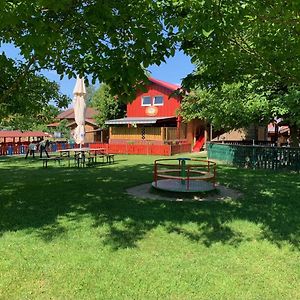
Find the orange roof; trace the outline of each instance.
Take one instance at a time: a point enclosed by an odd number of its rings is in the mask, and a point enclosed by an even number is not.
[[[160,80],[150,77],[149,80],[153,83],[157,84],[166,88],[172,91],[174,91],[181,88],[181,86],[179,85],[173,84]]]
[[[60,113],[57,117],[57,119],[75,119],[74,113],[74,109],[72,108],[69,109]],[[86,112],[86,118],[89,119],[93,119],[95,115],[99,114],[97,113],[99,112],[95,109],[91,107],[87,107]]]
[[[6,138],[23,137],[51,137],[51,135],[47,133],[39,131],[25,131],[23,132],[18,130],[10,131],[2,130],[4,131],[0,131],[0,138]]]

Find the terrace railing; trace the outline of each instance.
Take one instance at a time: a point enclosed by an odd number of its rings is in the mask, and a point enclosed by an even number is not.
[[[124,140],[137,141],[141,140],[156,141],[168,141],[181,140],[186,139],[186,130],[183,128],[178,129],[175,127],[138,127],[134,128],[118,127],[110,127],[110,140]]]

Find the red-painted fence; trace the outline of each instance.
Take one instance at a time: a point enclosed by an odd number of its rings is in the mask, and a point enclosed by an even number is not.
[[[179,144],[171,145],[171,155],[182,153],[187,153],[191,152],[191,144],[185,143],[187,144]]]
[[[92,148],[104,148],[107,153],[122,154],[133,154],[154,155],[158,155],[169,156],[174,154],[191,152],[191,144],[177,144],[171,145],[167,144],[163,145],[141,144],[110,144],[94,143],[90,143],[83,146],[89,146]],[[17,143],[0,143],[0,156],[26,154],[28,148],[29,142],[19,142]],[[58,143],[51,143],[49,148],[49,152],[55,152],[58,150],[73,148],[78,148],[78,145],[56,142]]]
[[[14,143],[10,142],[8,143],[0,143],[0,156],[15,155],[17,155],[26,154],[26,153],[28,149],[29,142],[20,142]],[[58,150],[72,148],[77,148],[80,146],[79,145],[63,143],[62,142],[58,142],[56,143],[51,143],[48,152],[55,152]],[[83,146],[86,147],[90,145],[86,144]]]
[[[95,143],[91,143],[90,146],[92,148],[104,148],[106,152],[110,153],[119,154],[133,154],[154,155],[158,155],[169,156],[174,154],[181,153],[191,152],[191,144],[185,144],[171,145],[167,144],[163,145],[159,145],[143,144],[145,145],[137,144],[109,144]]]

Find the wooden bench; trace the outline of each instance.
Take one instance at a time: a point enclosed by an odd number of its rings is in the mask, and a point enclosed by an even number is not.
[[[76,167],[77,165],[78,169],[81,165],[81,167],[85,167],[86,163],[86,156],[84,154],[80,153],[76,153],[74,156],[74,161]]]
[[[104,159],[105,155],[103,154],[88,154],[90,155],[86,156],[87,164],[92,165],[90,164],[97,163],[97,159],[101,159],[102,157],[102,162],[104,162]]]
[[[46,168],[48,167],[48,162],[50,161],[54,161],[59,163],[60,166],[60,161],[63,159],[60,157],[48,157],[50,158],[46,157],[48,158],[39,158],[42,162],[43,163],[43,167]]]
[[[104,154],[104,155],[106,158],[106,162],[109,163],[114,163],[114,154]]]
[[[88,164],[97,163],[97,159],[102,158],[102,163],[114,163],[114,154],[102,153],[101,154],[97,154],[93,155],[91,154],[85,158],[88,160]]]

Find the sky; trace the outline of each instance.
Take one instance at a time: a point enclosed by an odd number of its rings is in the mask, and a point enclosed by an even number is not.
[[[192,72],[194,68],[191,62],[189,57],[185,55],[181,52],[177,51],[174,57],[166,59],[166,63],[162,63],[160,66],[154,65],[149,67],[148,69],[153,77],[157,79],[176,84],[180,84],[183,78],[187,75]],[[50,80],[58,82],[60,86],[60,91],[65,94],[72,98],[73,96],[73,87],[74,89],[76,79],[69,79],[65,76],[61,81],[59,75],[54,71],[49,71],[45,70],[41,73],[44,75]],[[19,50],[10,44],[2,44],[0,48],[0,52],[4,51],[7,56],[16,59],[16,58],[21,60],[22,58],[19,53]]]

